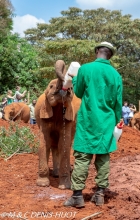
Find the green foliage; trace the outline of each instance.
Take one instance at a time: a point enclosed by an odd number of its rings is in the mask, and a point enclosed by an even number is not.
[[[18,123],[14,123],[14,124],[11,123],[8,129],[7,129],[3,127],[0,128],[0,137],[1,135],[0,142],[0,156],[5,157],[9,156],[15,153],[21,153],[25,152],[28,153],[37,152],[38,146],[39,144],[37,140],[36,141],[36,136],[32,133],[28,127],[19,127]]]
[[[46,87],[46,80],[41,78],[39,70],[38,55],[37,57],[38,53],[37,50],[29,44],[26,40],[21,38],[16,34],[11,34],[12,27],[13,23],[12,19],[13,15],[13,8],[11,3],[10,0],[0,0],[0,65],[0,94],[2,94],[6,93],[8,89],[12,90],[14,94],[15,90],[15,86],[19,85],[24,89],[30,91],[32,97],[40,95],[44,90]]]
[[[124,84],[123,99],[133,103],[137,104],[140,96],[140,74],[139,70],[140,50],[140,19],[133,20],[130,15],[122,15],[121,11],[113,10],[115,11],[106,10],[103,8],[99,8],[96,10],[82,10],[78,8],[71,7],[65,11],[61,11],[61,17],[53,18],[50,20],[50,24],[38,24],[36,28],[28,30],[25,32],[27,40],[36,45],[40,46],[40,67],[41,75],[50,79],[55,77],[54,72],[54,64],[57,59],[63,59],[68,66],[71,61],[77,61],[81,64],[94,60],[94,46],[100,42],[105,41],[111,42],[116,48],[116,55],[111,60],[111,62],[115,68],[119,71],[122,76]]]
[[[11,19],[13,15],[12,8],[9,0],[1,0],[0,5],[3,1],[2,10],[0,7],[0,15],[2,15],[0,22],[5,20],[4,26],[0,25],[1,34],[6,29],[6,37],[1,38],[0,51],[0,93],[2,94],[9,89],[13,90],[17,84],[26,90],[30,91],[31,99],[38,97],[45,89],[50,80],[56,78],[54,66],[56,60],[63,59],[67,66],[73,61],[77,61],[81,64],[95,60],[94,48],[97,43],[104,41],[111,42],[116,48],[116,55],[111,60],[112,65],[119,71],[122,76],[124,86],[123,95],[123,99],[133,103],[137,106],[140,95],[140,74],[139,70],[140,50],[140,19],[133,20],[130,15],[122,15],[120,11],[116,10],[112,11],[103,8],[99,8],[96,10],[82,10],[71,6],[68,10],[61,11],[61,16],[56,18],[52,18],[49,24],[37,24],[37,28],[29,29],[25,31],[25,39],[21,39],[18,35],[13,35],[8,32],[12,27],[12,23]]]
[[[45,81],[42,80],[39,75],[38,70],[39,65],[37,61],[37,51],[25,40],[21,38],[17,35],[11,35],[11,34],[2,42],[4,43],[0,45],[0,64],[1,62],[0,71],[0,94],[9,89],[11,89],[11,90],[15,89],[16,85],[20,85],[22,87],[26,88],[26,90],[33,90],[34,92],[39,90],[39,88],[46,85]]]
[[[6,36],[8,33],[9,35],[10,30],[12,30],[12,26],[13,22],[12,23],[13,11],[13,7],[10,1],[8,0],[0,0],[0,44]]]
[[[55,60],[61,59],[65,61],[66,65],[69,65],[71,61],[76,61],[82,64],[93,60],[93,51],[95,46],[95,42],[94,41],[84,40],[79,40],[75,41],[74,39],[69,39],[71,40],[65,40],[49,41],[45,41],[44,43],[44,47],[41,52],[43,55],[40,54],[41,58],[40,63],[40,72],[42,76],[42,77],[51,79],[56,77],[55,73],[54,64],[57,61]]]

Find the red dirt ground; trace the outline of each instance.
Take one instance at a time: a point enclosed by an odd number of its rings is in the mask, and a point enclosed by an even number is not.
[[[95,204],[90,202],[90,199],[94,192],[95,188],[95,184],[94,179],[96,172],[93,164],[94,158],[90,166],[88,178],[86,182],[86,189],[83,191],[86,205],[84,209],[68,208],[63,207],[63,202],[73,193],[69,190],[60,190],[57,188],[58,184],[58,179],[50,176],[51,183],[51,187],[40,187],[36,185],[36,181],[38,169],[38,155],[34,154],[28,154],[14,155],[13,157],[6,161],[0,157],[1,176],[0,174],[0,219],[7,220],[18,219],[25,220],[52,219],[50,220],[60,219],[81,220],[85,217],[97,212],[101,212],[100,216],[89,219],[110,220],[140,220],[140,132],[134,129],[124,126],[123,133],[116,152],[111,154],[110,184],[110,188],[106,190],[105,201],[105,205],[101,207],[97,207]],[[23,126],[29,126],[38,138],[39,131],[37,125],[30,126],[29,124],[19,123]],[[8,122],[4,121],[0,118],[0,126],[8,127],[9,126]],[[71,149],[71,164],[73,167],[74,160]],[[49,165],[52,170],[52,164],[50,159]]]

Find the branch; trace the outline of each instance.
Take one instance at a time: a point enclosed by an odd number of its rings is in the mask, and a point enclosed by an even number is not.
[[[11,155],[7,158],[4,160],[6,161],[16,154],[20,149],[19,147],[17,151],[16,151]]]
[[[102,213],[103,212],[98,212],[96,213],[95,213],[91,215],[81,219],[82,220],[87,220],[91,218],[92,217],[94,217]]]

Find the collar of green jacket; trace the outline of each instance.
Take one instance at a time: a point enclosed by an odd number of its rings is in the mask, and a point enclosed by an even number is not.
[[[95,62],[99,62],[109,64],[110,66],[110,61],[106,59],[101,58],[97,58],[95,61]]]

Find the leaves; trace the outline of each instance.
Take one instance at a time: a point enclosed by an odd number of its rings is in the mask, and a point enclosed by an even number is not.
[[[2,67],[0,67],[0,75],[3,81],[1,84],[3,91],[8,88],[2,84],[8,79],[8,87],[12,88],[15,84],[19,83],[23,86],[27,85],[27,88],[34,88],[35,92],[39,90],[37,88],[44,89],[45,85],[52,79],[56,77],[54,67],[56,60],[63,59],[67,66],[73,61],[77,61],[81,64],[94,60],[95,58],[94,48],[96,44],[103,41],[107,41],[113,44],[116,48],[116,54],[111,60],[111,64],[119,71],[123,79],[124,88],[123,91],[123,99],[138,105],[140,94],[140,74],[139,70],[140,50],[139,46],[140,44],[140,19],[132,19],[130,15],[122,15],[120,11],[116,10],[112,11],[103,8],[99,8],[96,10],[82,10],[71,6],[69,9],[61,12],[61,16],[56,18],[52,18],[49,24],[37,24],[37,28],[29,29],[25,31],[25,38],[31,43],[29,44],[25,40],[22,47],[20,45],[20,53],[18,46],[22,42],[21,39],[10,40],[2,45],[0,45],[0,56],[2,53]],[[16,76],[20,77],[16,80]],[[32,44],[35,47],[31,47]]]
[[[13,11],[13,7],[10,1],[8,0],[0,0],[0,41],[1,43],[4,37],[5,39],[5,35],[7,35],[7,32],[8,34],[11,29],[12,31],[12,27],[13,21],[12,23]]]
[[[9,34],[9,36],[4,40],[2,45],[0,47],[0,64],[1,62],[0,70],[1,74],[0,89],[0,93],[4,93],[3,92],[8,90],[9,89],[15,89],[16,85],[21,85],[19,86],[23,87],[28,90],[32,89],[38,85],[40,84],[40,76],[38,72],[37,73],[39,65],[39,64],[37,60],[37,51],[25,40],[16,35]],[[44,89],[43,87],[42,90]]]
[[[10,125],[8,129],[7,129],[3,127],[0,128],[0,137],[1,135],[0,142],[0,156],[7,157],[5,156],[9,156],[16,152],[21,153],[25,152],[28,153],[33,152],[37,152],[38,147],[39,143],[37,140],[37,139],[33,133],[32,133],[28,127],[19,127],[19,124],[17,123],[10,123]]]

